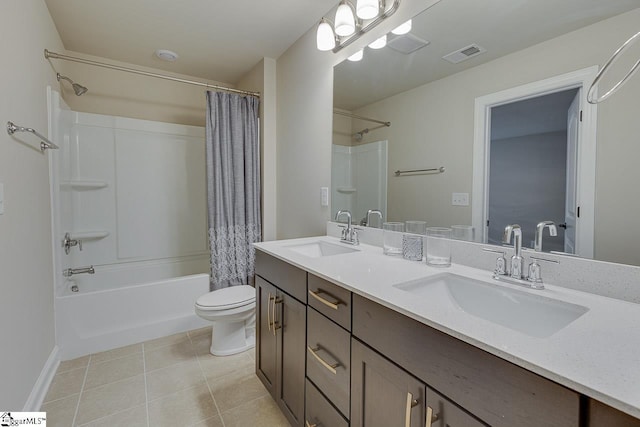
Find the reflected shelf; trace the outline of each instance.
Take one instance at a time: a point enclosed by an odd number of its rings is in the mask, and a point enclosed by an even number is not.
[[[108,185],[107,181],[93,180],[66,180],[62,181],[60,185],[61,189],[84,190],[88,190],[99,189],[107,187]]]
[[[95,240],[102,239],[110,235],[110,232],[105,230],[89,230],[85,231],[71,231],[70,234],[71,238],[75,240]]]

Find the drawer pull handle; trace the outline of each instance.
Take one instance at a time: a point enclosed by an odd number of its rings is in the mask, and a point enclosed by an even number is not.
[[[309,345],[307,348],[310,353],[328,370],[336,376],[337,372],[336,368],[340,366],[340,364],[338,363],[330,364],[328,363],[320,357],[317,353],[320,349],[320,347],[312,348]]]
[[[307,420],[305,420],[305,427],[318,427],[318,424],[312,424]]]
[[[410,427],[411,423],[411,409],[416,406],[419,402],[418,401],[413,399],[413,397],[412,393],[408,392],[407,395],[406,409],[405,418],[405,427]]]
[[[426,421],[425,427],[432,427],[432,423],[437,421],[440,419],[439,418],[438,414],[433,414],[433,409],[429,406],[427,406]]]
[[[309,294],[315,298],[315,299],[329,307],[335,310],[339,310],[339,305],[344,303],[339,300],[331,295],[323,291],[319,290],[315,292],[311,290],[308,290]],[[320,296],[319,294],[323,294],[331,296],[336,301],[330,301]]]
[[[272,299],[274,299],[271,294],[272,293],[268,293],[267,313],[268,329],[268,331],[271,331],[271,327],[273,326],[273,322],[271,321],[270,312],[270,306]]]
[[[272,316],[273,321],[272,325],[273,327],[272,331],[274,336],[276,335],[276,331],[282,327],[282,326],[278,325],[278,323],[276,320],[276,304],[281,304],[283,301],[282,297],[278,299],[278,298],[274,296],[273,301],[273,306],[272,304],[273,309]]]

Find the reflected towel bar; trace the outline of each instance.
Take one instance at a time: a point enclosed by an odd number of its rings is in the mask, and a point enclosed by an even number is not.
[[[32,133],[41,139],[40,148],[43,153],[47,149],[59,149],[59,147],[41,134],[34,129],[15,125],[13,122],[9,121],[7,123],[7,133],[12,136],[16,132],[28,132]]]
[[[399,176],[402,174],[408,173],[429,172],[443,173],[445,172],[445,168],[444,167],[441,167],[437,168],[422,169],[414,170],[399,170],[395,171],[395,176]]]

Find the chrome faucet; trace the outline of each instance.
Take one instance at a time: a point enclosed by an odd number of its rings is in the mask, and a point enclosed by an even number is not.
[[[370,218],[372,214],[374,214],[378,215],[380,219],[380,223],[382,223],[383,219],[383,214],[380,210],[374,209],[376,210],[369,209],[367,212],[365,223],[360,225],[370,226],[371,222],[371,220]]]
[[[92,274],[96,273],[93,266],[88,266],[90,267],[76,268],[78,269],[70,268],[63,270],[63,276],[66,277],[70,277],[74,275],[81,274]]]
[[[78,246],[80,251],[82,251],[82,240],[78,239],[72,239],[70,234],[68,231],[64,236],[63,240],[62,245],[65,251],[65,254],[69,254],[72,247],[77,246]]]
[[[345,215],[347,216],[347,223],[346,228],[342,229],[341,242],[354,245],[358,245],[359,243],[357,232],[352,226],[352,217],[350,211],[346,210],[338,210],[335,216],[335,220],[338,220],[340,216]]]
[[[513,234],[514,246],[514,254],[511,258],[511,268],[510,277],[516,279],[522,279],[524,266],[523,259],[521,255],[522,247],[522,234],[521,227],[517,224],[512,224],[505,227],[503,238],[503,243],[509,244],[511,241],[511,237]]]
[[[557,229],[555,223],[551,221],[543,221],[538,223],[536,229],[534,248],[535,252],[541,252],[542,250],[543,232],[545,228],[549,228],[549,232],[550,236],[557,236]]]

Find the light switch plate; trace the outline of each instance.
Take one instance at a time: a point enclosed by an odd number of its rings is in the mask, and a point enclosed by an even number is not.
[[[329,203],[329,194],[328,187],[321,187],[321,206],[323,207],[327,207]]]
[[[469,206],[469,193],[452,193],[452,205],[457,206]]]

